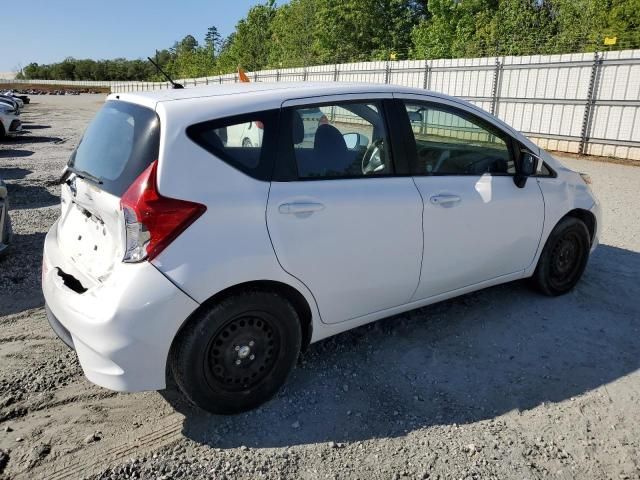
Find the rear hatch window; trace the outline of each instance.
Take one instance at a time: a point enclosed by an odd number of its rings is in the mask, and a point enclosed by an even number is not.
[[[158,158],[159,148],[160,123],[155,111],[138,105],[119,101],[108,101],[93,119],[69,161],[72,173],[68,175],[61,189],[61,217],[58,223],[58,246],[68,261],[66,265],[57,265],[61,276],[67,280],[72,275],[80,284],[79,292],[105,280],[110,274],[116,264],[122,261],[125,249],[124,240],[124,221],[120,206],[120,199],[130,186],[150,164]]]
[[[160,128],[158,118],[155,111],[138,105],[119,101],[108,101],[98,113],[85,132],[80,143],[70,159],[69,165],[75,169],[89,174],[102,182],[101,189],[120,197],[139,175],[158,157]]]

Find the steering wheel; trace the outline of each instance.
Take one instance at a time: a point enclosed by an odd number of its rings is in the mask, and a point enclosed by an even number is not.
[[[362,158],[361,169],[363,174],[366,175],[378,172],[384,170],[385,166],[384,159],[384,139],[380,138],[372,142],[365,152]]]
[[[487,173],[491,170],[490,166],[500,158],[488,156],[471,162],[465,166],[465,173],[470,174],[480,174]],[[481,171],[476,167],[482,166]]]

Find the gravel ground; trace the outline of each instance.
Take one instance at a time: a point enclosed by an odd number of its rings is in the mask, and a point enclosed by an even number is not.
[[[85,95],[77,97],[35,97],[23,114],[28,135],[0,144],[0,174],[9,184],[15,233],[15,246],[0,265],[0,478],[76,478],[99,479],[142,478],[297,478],[614,479],[640,479],[640,168],[567,158],[567,165],[591,175],[595,192],[603,202],[605,221],[602,242],[576,291],[553,300],[536,294],[522,282],[496,287],[365,326],[311,346],[303,356],[283,392],[259,410],[231,417],[214,416],[189,408],[173,390],[124,395],[98,388],[85,380],[74,354],[56,339],[46,323],[38,280],[43,236],[58,214],[57,178],[80,134],[105,97]]]

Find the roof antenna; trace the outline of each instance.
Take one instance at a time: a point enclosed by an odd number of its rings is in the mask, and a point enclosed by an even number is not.
[[[165,73],[155,61],[150,58],[152,57],[147,57],[148,59],[155,67],[167,80],[167,81],[171,83],[173,89],[184,89],[184,85],[175,82],[170,78],[168,74]]]

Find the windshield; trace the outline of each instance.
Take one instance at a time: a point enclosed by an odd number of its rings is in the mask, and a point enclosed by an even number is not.
[[[159,145],[159,119],[153,110],[137,105],[120,101],[108,101],[96,115],[85,132],[78,146],[70,158],[69,165],[79,171],[88,173],[102,182],[101,188],[117,196],[121,196],[136,178],[158,157]]]

